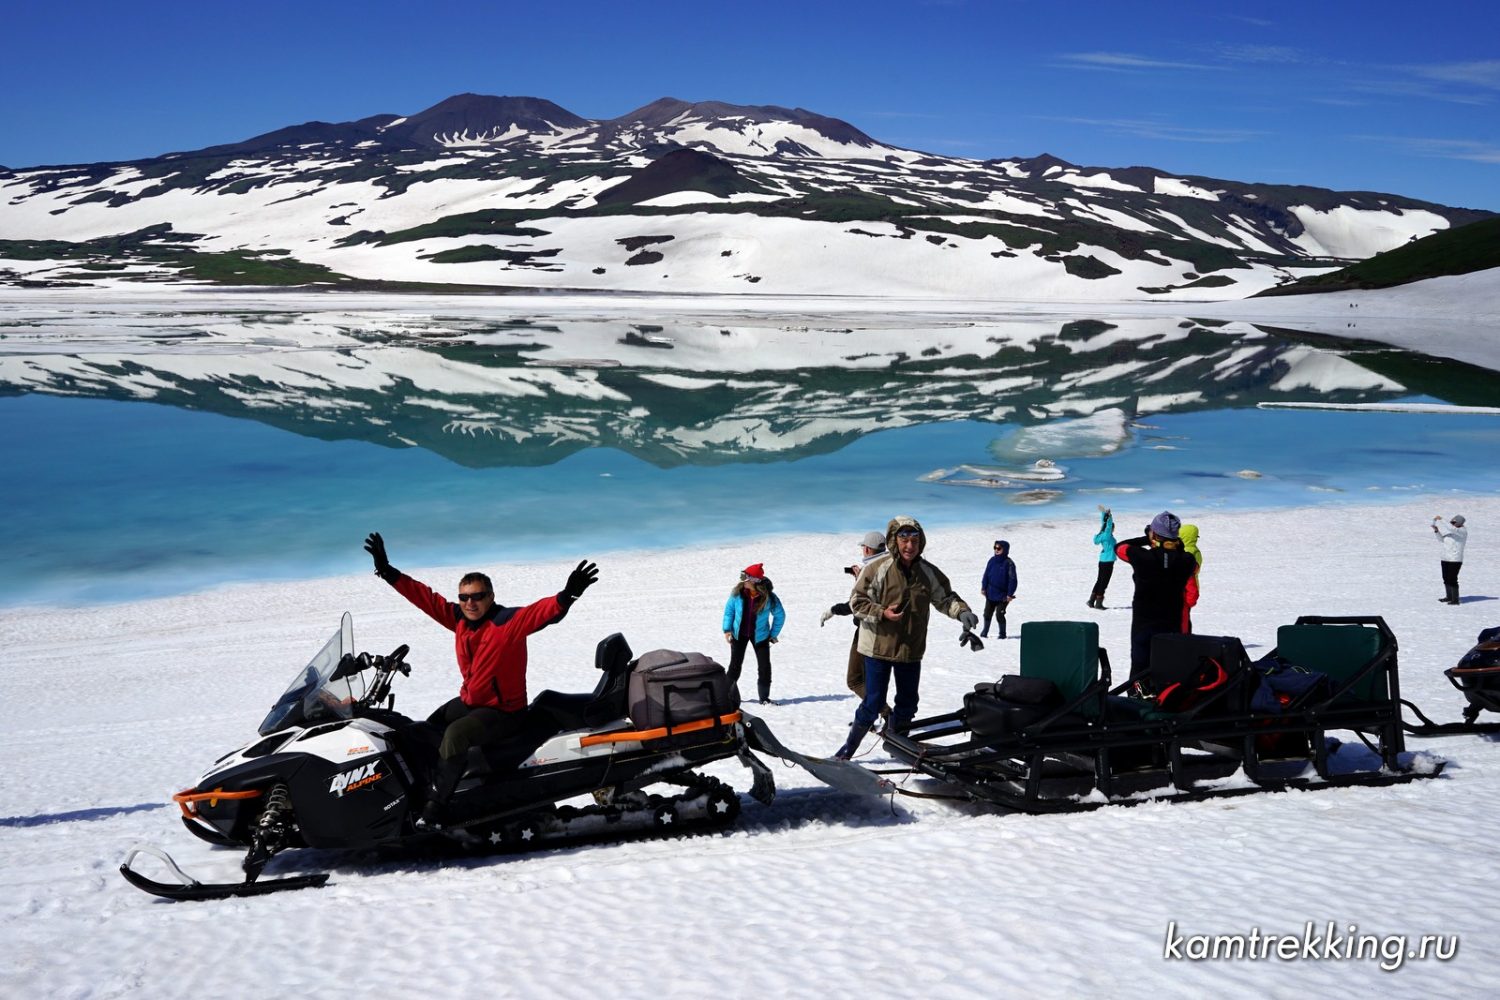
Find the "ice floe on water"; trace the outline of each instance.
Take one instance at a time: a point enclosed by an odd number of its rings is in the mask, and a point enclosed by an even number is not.
[[[1125,412],[1117,407],[1110,407],[1083,417],[1062,420],[1040,425],[1019,428],[997,439],[991,446],[991,453],[1003,461],[1026,460],[1042,454],[1053,459],[1109,455],[1121,449],[1131,438],[1130,422]]]
[[[947,485],[1005,489],[1028,485],[1038,482],[1058,482],[1067,478],[1067,469],[1044,457],[1023,468],[1005,468],[964,464],[951,468],[941,468],[918,477],[918,482],[929,482]]]

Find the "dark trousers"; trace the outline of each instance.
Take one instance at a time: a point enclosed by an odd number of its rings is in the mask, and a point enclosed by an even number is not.
[[[1096,579],[1092,592],[1092,596],[1102,599],[1112,576],[1115,564],[1113,561],[1099,563]]]
[[[857,628],[851,644],[847,665],[846,678],[847,687],[863,702],[866,694],[865,658],[858,650],[859,634]],[[891,706],[883,700],[878,710],[881,718],[888,718],[891,713]]]
[[[1136,680],[1149,673],[1151,640],[1157,634],[1182,632],[1181,623],[1166,625],[1155,623],[1144,622],[1133,624],[1131,634],[1131,667],[1129,679]]]
[[[498,708],[486,706],[470,707],[459,698],[454,698],[437,709],[428,719],[429,723],[445,727],[439,749],[439,763],[433,779],[432,799],[441,804],[451,795],[465,769],[469,749],[508,738],[521,731],[527,711],[504,711]]]
[[[986,599],[982,631],[982,635],[987,636],[991,623],[992,617],[996,619],[998,627],[998,636],[1006,639],[1006,610],[1008,601],[1004,599],[998,600]]]
[[[891,677],[894,672],[896,683],[896,696],[890,719],[891,725],[898,730],[904,730],[914,718],[918,707],[918,691],[920,682],[921,662],[898,662],[865,656],[865,695],[855,714],[854,725],[864,731],[874,724],[885,701]]]
[[[1461,562],[1455,562],[1443,561],[1440,563],[1441,567],[1442,576],[1445,587],[1458,587],[1458,579],[1462,564]]]
[[[731,685],[737,685],[744,659],[747,645],[753,648],[757,664],[758,695],[761,700],[769,699],[771,680],[770,642],[753,642],[748,639],[738,638],[731,641],[731,655],[728,667],[728,680]]]

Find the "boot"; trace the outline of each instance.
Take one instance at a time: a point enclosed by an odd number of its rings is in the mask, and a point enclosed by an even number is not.
[[[443,826],[443,815],[449,800],[461,777],[465,766],[465,758],[457,758],[452,760],[442,759],[433,773],[432,782],[427,791],[427,800],[415,825],[419,830],[441,830]]]
[[[769,690],[769,686],[762,686],[758,688],[759,700],[759,704],[764,705],[770,703]]]
[[[834,760],[849,760],[858,750],[860,743],[868,731],[867,727],[856,722],[851,725],[848,737],[844,744],[834,755]]]
[[[1445,597],[1441,602],[1456,606],[1460,603],[1458,586],[1454,585],[1445,585]]]

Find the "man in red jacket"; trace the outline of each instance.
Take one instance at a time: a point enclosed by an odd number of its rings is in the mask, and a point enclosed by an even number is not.
[[[459,580],[457,602],[452,602],[390,565],[380,533],[371,533],[364,543],[375,564],[375,573],[420,610],[455,634],[455,651],[462,679],[461,693],[432,714],[428,722],[445,727],[439,750],[440,759],[419,824],[434,827],[463,773],[469,748],[513,736],[521,729],[528,704],[526,686],[527,636],[563,618],[574,602],[598,579],[597,565],[584,560],[572,571],[562,591],[518,609],[497,605],[489,576],[474,571]]]

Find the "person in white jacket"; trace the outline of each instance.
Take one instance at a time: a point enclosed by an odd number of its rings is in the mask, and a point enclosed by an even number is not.
[[[1439,602],[1454,605],[1460,604],[1458,579],[1461,568],[1467,535],[1466,518],[1462,514],[1452,516],[1448,523],[1448,531],[1440,528],[1441,516],[1435,517],[1432,528],[1443,547],[1441,567],[1446,596]]]

